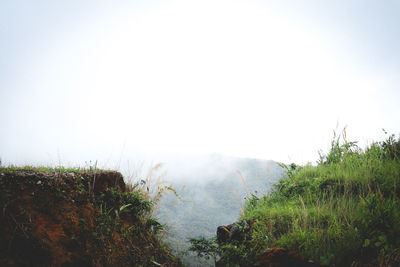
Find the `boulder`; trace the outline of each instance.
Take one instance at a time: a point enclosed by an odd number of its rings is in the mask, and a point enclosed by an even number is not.
[[[240,242],[243,241],[246,232],[249,228],[249,226],[248,221],[244,220],[237,223],[230,224],[225,226],[219,226],[217,229],[217,240],[219,244],[221,244],[229,242],[236,241]]]

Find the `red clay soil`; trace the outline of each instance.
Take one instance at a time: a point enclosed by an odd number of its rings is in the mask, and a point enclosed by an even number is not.
[[[139,244],[127,244],[118,232],[111,229],[108,237],[95,235],[96,225],[96,218],[100,215],[99,207],[95,205],[95,196],[112,187],[122,192],[126,190],[122,175],[115,171],[70,172],[23,170],[8,171],[7,169],[0,169],[0,266],[123,266],[134,266],[135,254],[139,257],[149,257],[156,263],[160,263],[166,266],[179,266],[180,264],[169,252],[161,248],[156,237],[145,232],[137,239]],[[135,222],[127,220],[120,222],[126,227],[135,227]],[[150,249],[142,250],[141,246],[150,247]],[[137,252],[131,249],[137,247]]]
[[[313,262],[308,261],[301,256],[295,253],[282,248],[275,248],[271,249],[266,249],[259,257],[254,266],[269,267],[312,267],[323,266]]]

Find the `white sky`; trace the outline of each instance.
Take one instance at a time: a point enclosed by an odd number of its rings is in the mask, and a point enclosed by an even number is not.
[[[328,148],[333,132],[339,123],[339,130],[348,125],[348,135],[364,143],[383,138],[382,127],[395,134],[400,133],[400,51],[400,1],[343,1],[222,1],[216,0],[188,1],[21,1],[3,0],[0,7],[0,158],[9,163],[52,163],[60,160],[78,164],[88,160],[149,159],[154,155],[173,153],[213,153],[299,163],[314,162],[318,157],[318,150]]]

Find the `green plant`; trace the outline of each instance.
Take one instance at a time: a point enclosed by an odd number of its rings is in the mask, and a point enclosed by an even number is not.
[[[148,219],[147,219],[145,224],[147,228],[151,230],[152,232],[152,233],[156,234],[160,232],[163,228],[163,225],[160,223],[154,218],[150,218]]]
[[[398,251],[400,247],[400,191],[398,185],[400,181],[400,140],[391,135],[384,141],[372,144],[364,150],[358,147],[357,142],[346,140],[345,129],[341,135],[334,135],[329,152],[325,155],[320,153],[320,159],[317,166],[308,165],[304,166],[288,165],[280,164],[286,171],[286,176],[277,183],[269,194],[261,197],[250,197],[246,203],[245,210],[240,219],[253,222],[245,243],[238,244],[231,242],[220,247],[221,259],[230,264],[241,264],[254,262],[254,257],[267,248],[282,247],[298,253],[306,258],[317,260],[324,264],[339,266],[361,266],[365,265],[396,266]]]
[[[127,192],[121,192],[114,188],[110,188],[112,189],[108,189],[99,196],[98,200],[99,204],[105,208],[109,208],[115,211],[118,217],[120,213],[125,213],[136,218],[150,212],[153,202],[147,200],[145,196],[141,192],[137,191]]]
[[[198,238],[188,238],[188,240],[191,244],[191,245],[188,250],[197,253],[197,256],[202,257],[206,257],[204,258],[208,259],[212,258],[216,264],[216,262],[219,254],[219,247],[217,243],[215,238],[212,238],[208,239],[204,237],[200,237]]]

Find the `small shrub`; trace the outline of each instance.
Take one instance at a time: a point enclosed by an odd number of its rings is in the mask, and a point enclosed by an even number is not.
[[[111,209],[117,212],[118,214],[123,212],[128,214],[136,218],[146,213],[150,212],[153,204],[152,202],[146,199],[144,195],[137,191],[120,193],[121,192],[114,188],[107,189],[103,194],[101,194],[98,200],[99,204],[103,206],[104,209]]]

